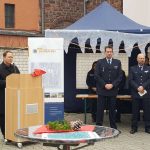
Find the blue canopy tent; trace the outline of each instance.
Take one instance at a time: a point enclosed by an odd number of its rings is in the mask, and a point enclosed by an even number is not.
[[[67,41],[71,41],[73,38],[77,37],[79,41],[81,41],[81,39],[85,37],[84,41],[86,41],[88,34],[94,42],[101,35],[102,38],[101,45],[102,50],[105,44],[108,43],[105,32],[103,37],[103,33],[98,31],[100,30],[115,31],[120,31],[116,33],[108,33],[110,36],[107,38],[113,37],[120,32],[135,33],[142,34],[146,33],[150,33],[150,27],[148,27],[138,24],[125,16],[118,11],[106,2],[104,2],[92,11],[74,23],[63,30],[46,30],[45,35],[47,37],[62,37],[66,39],[65,46],[65,51],[67,51],[68,49],[69,42]],[[76,46],[74,50],[70,50],[69,49],[68,54],[65,53],[64,63],[65,67],[64,66],[65,72],[65,89],[65,111],[68,112],[79,112],[83,111],[83,102],[79,101],[76,100],[75,96],[78,91],[76,89],[76,58],[77,48]],[[132,40],[134,39],[131,34],[131,40],[129,40],[129,36],[127,35],[127,36],[124,41],[126,45],[133,45],[136,40],[138,39]],[[150,37],[148,34],[148,37],[145,36],[149,41]],[[146,40],[142,37],[140,37],[140,40]],[[118,38],[114,41],[120,40],[120,38]],[[93,43],[94,46],[97,43]],[[126,34],[125,35],[121,35],[126,37]],[[121,37],[121,40],[122,40],[123,37]],[[88,91],[84,91],[82,92],[86,92]],[[77,33],[80,32],[82,33]]]
[[[131,33],[141,33],[139,34],[146,33],[150,33],[150,27],[147,27],[139,24],[130,19],[118,11],[113,7],[105,1],[106,2],[104,2],[89,13],[81,18],[77,21],[71,25],[66,28],[68,30],[100,30],[115,31]]]

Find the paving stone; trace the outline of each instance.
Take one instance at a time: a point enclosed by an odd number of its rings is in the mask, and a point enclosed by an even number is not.
[[[133,135],[132,135],[129,133],[130,129],[131,119],[131,115],[129,114],[123,114],[121,119],[121,123],[118,123],[118,129],[121,130],[121,134],[118,137],[97,142],[93,145],[83,148],[81,149],[86,150],[94,150],[92,149],[99,150],[141,150],[149,150],[150,148],[150,134],[145,133],[144,130],[144,124],[141,120],[139,123],[139,128],[138,132]],[[27,144],[23,146],[22,150],[56,150],[56,148],[47,146],[43,146],[41,143],[37,143],[35,144]],[[69,121],[78,120],[78,119],[83,120],[84,118],[84,114],[82,113],[65,113],[65,119]],[[2,136],[0,133],[0,150],[19,150],[15,142],[15,144],[11,144],[5,145],[3,142]],[[104,119],[104,126],[109,126],[108,115],[105,114]],[[88,124],[94,124],[92,123],[91,122],[91,116],[88,112],[87,117]],[[78,146],[82,146],[85,144],[81,144]],[[73,148],[78,148],[76,147],[70,147]]]

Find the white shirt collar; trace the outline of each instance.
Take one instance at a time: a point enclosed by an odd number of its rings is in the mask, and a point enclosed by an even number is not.
[[[112,58],[110,59],[106,58],[107,62],[108,62],[109,59],[111,64],[112,62]]]

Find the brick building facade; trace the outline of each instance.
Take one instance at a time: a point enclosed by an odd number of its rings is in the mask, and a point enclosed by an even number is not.
[[[44,14],[45,12],[44,19],[45,29],[55,29],[60,28],[58,29],[64,28],[68,26],[76,21],[84,15],[84,13],[88,13],[105,0],[45,0],[44,9]],[[123,0],[108,0],[106,1],[118,10],[122,12],[123,6]]]
[[[1,19],[0,26],[0,63],[2,60],[2,53],[7,49],[13,50],[15,57],[14,61],[21,71],[21,73],[25,73],[28,72],[28,54],[27,41],[28,37],[35,36],[35,37],[41,35],[42,32],[43,34],[44,29],[58,29],[64,28],[68,26],[76,21],[84,15],[92,10],[102,2],[105,0],[26,0],[23,4],[19,1],[15,0],[2,0],[0,7],[0,21]],[[4,23],[5,25],[5,14],[4,7],[5,9],[5,4],[15,5],[15,20],[15,24],[14,28],[8,28],[10,29],[5,28]],[[124,0],[107,0],[108,4],[109,3],[120,11],[122,11],[123,6],[122,5],[122,1]],[[29,10],[26,13],[25,10]],[[30,9],[30,14],[29,12]]]
[[[14,60],[15,64],[20,68],[21,73],[26,73],[28,69],[28,50],[27,45],[28,37],[34,37],[38,36],[41,32],[41,21],[40,23],[41,17],[41,5],[40,0],[28,0],[24,1],[12,0],[1,0],[0,3],[0,63],[2,60],[2,55],[5,50],[12,50],[14,54]]]

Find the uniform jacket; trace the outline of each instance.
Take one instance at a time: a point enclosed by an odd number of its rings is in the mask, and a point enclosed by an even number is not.
[[[95,73],[95,78],[97,82],[96,83],[97,90],[97,94],[104,96],[116,96],[118,92],[118,87],[122,79],[121,64],[120,60],[114,59],[113,58],[111,64],[108,64],[106,58],[102,59],[100,59],[97,63]],[[113,84],[113,88],[110,90],[105,89],[105,85],[110,83]]]
[[[0,65],[0,114],[4,114],[5,112],[5,93],[6,81],[6,77],[11,74],[14,73],[20,73],[18,69],[15,65],[10,65],[9,67],[7,66],[3,63],[1,64]]]
[[[131,93],[133,98],[150,98],[150,67],[146,65],[143,66],[143,70],[140,69],[138,65],[137,65],[135,66],[134,66],[130,68],[129,79],[129,83],[131,87]],[[140,96],[138,93],[137,89],[139,86],[143,86],[144,88],[145,90],[146,88],[147,94],[143,95],[145,96]]]
[[[94,75],[94,69],[91,69],[88,73],[87,75],[86,82],[87,85],[89,90],[89,94],[95,94],[95,91],[91,88],[95,87],[96,89],[96,81]]]

